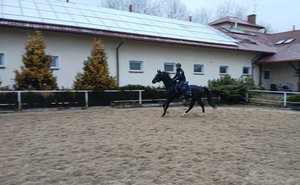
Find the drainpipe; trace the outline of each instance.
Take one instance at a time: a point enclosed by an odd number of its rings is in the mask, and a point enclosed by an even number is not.
[[[300,60],[298,63],[298,69],[297,73],[298,77],[298,92],[300,92]]]
[[[119,48],[123,45],[123,41],[121,42],[120,42],[116,48],[116,66],[117,80],[117,85],[119,88],[120,78],[119,63]]]

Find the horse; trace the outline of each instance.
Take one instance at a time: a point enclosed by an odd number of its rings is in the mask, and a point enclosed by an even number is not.
[[[170,77],[168,72],[163,72],[157,69],[157,73],[153,79],[152,82],[154,84],[162,81],[167,91],[166,95],[167,97],[166,101],[163,104],[163,111],[162,118],[166,113],[170,103],[171,102],[180,97],[181,93],[175,90],[175,85],[176,85]],[[205,114],[204,103],[203,105],[202,98],[206,96],[208,104],[214,109],[218,108],[213,104],[212,100],[211,93],[207,87],[198,86],[194,85],[190,85],[191,90],[192,94],[190,103],[189,107],[185,112],[183,115],[184,116],[192,109],[196,101],[202,108],[202,113]]]

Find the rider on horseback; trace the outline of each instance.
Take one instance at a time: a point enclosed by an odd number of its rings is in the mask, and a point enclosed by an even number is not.
[[[175,89],[176,92],[180,91],[179,92],[181,93],[181,97],[179,98],[189,98],[191,96],[191,92],[189,87],[185,87],[187,86],[186,79],[184,72],[181,67],[181,65],[182,64],[178,63],[174,66],[176,66],[176,73],[172,80],[175,82],[176,82]]]

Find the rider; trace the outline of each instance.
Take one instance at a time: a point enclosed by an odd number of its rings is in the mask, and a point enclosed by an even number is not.
[[[178,63],[174,66],[176,66],[176,73],[172,80],[176,82],[175,89],[176,93],[178,91],[182,93],[182,96],[179,98],[184,98],[184,95],[188,95],[187,96],[186,98],[190,96],[191,96],[191,92],[189,90],[188,93],[185,89],[185,85],[186,79],[184,72],[181,67],[181,65],[182,64]]]

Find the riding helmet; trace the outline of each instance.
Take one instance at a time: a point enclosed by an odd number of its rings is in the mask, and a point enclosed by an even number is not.
[[[175,67],[176,66],[177,67],[181,67],[181,64],[180,63],[176,63]]]

